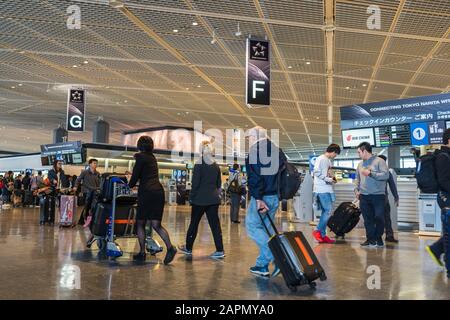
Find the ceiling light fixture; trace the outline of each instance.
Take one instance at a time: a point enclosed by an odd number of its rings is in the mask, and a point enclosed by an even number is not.
[[[11,89],[15,89],[16,87],[15,86],[11,86]]]
[[[309,65],[312,63],[309,61],[307,61],[306,64]]]
[[[241,30],[240,29],[240,25],[238,21],[237,28],[237,32],[235,34],[236,37],[240,37],[242,34]]]
[[[288,69],[292,69],[292,66],[288,66]]]
[[[114,8],[123,8],[124,6],[124,4],[122,0],[109,0],[109,5]]]
[[[213,31],[213,37],[211,41],[211,44],[215,44],[217,41],[215,32],[215,28]]]
[[[86,64],[90,63],[86,60],[82,63]]]
[[[367,84],[362,84],[363,87],[367,87]]]
[[[20,87],[24,85],[21,83],[18,84],[19,88]]]
[[[198,24],[198,22],[194,22],[196,21],[192,22],[193,27],[194,26],[197,26]]]
[[[347,90],[349,90],[351,88],[347,86],[347,87],[344,88]]]
[[[177,29],[173,29],[174,34],[175,33],[178,33],[180,31]]]
[[[74,68],[75,68],[79,67],[76,65],[71,66]]]

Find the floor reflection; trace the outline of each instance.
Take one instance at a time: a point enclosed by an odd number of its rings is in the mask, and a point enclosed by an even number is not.
[[[446,299],[450,298],[448,282],[442,269],[435,265],[424,250],[425,246],[432,242],[434,238],[421,238],[411,233],[399,233],[400,245],[389,245],[383,249],[362,249],[358,244],[364,240],[362,230],[356,230],[346,237],[346,241],[331,245],[318,245],[312,242],[310,225],[289,223],[284,213],[276,220],[284,229],[303,230],[327,273],[328,281],[317,283],[317,289],[313,291],[307,285],[294,294],[287,288],[281,276],[270,280],[253,276],[247,270],[253,265],[257,255],[257,247],[246,237],[244,211],[240,211],[242,224],[230,224],[227,207],[220,210],[226,257],[224,261],[215,261],[208,257],[214,250],[213,239],[205,217],[202,221],[192,257],[188,258],[179,253],[170,267],[162,264],[166,250],[155,257],[150,257],[143,263],[132,262],[132,254],[138,250],[136,239],[117,239],[124,252],[124,256],[114,261],[100,254],[95,244],[89,250],[85,246],[89,233],[80,227],[66,229],[38,225],[39,209],[20,209],[4,210],[0,215],[0,274],[2,274],[1,299]],[[164,224],[170,232],[173,243],[183,244],[190,219],[190,207],[171,206],[166,208]],[[378,291],[369,289],[367,283],[369,266],[379,266],[381,287]]]

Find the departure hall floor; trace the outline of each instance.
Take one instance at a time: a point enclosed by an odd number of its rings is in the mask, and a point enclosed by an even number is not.
[[[214,261],[207,256],[215,250],[205,216],[202,221],[194,250],[194,256],[190,262],[181,254],[177,255],[171,266],[161,264],[165,253],[147,259],[145,264],[134,263],[130,257],[137,249],[136,239],[118,239],[125,252],[123,256],[115,261],[99,258],[95,243],[92,249],[85,249],[87,234],[80,226],[74,229],[61,229],[57,227],[39,226],[38,209],[19,209],[3,210],[0,214],[0,299],[284,299],[450,299],[449,284],[444,272],[430,259],[424,247],[436,238],[420,238],[412,233],[399,233],[399,245],[388,245],[383,249],[363,249],[358,245],[363,239],[363,230],[355,230],[349,235],[346,243],[331,245],[318,245],[312,242],[310,225],[288,224],[285,213],[276,221],[285,230],[299,229],[305,232],[328,276],[328,281],[318,282],[316,291],[311,291],[307,285],[294,294],[287,288],[281,276],[268,280],[251,275],[247,269],[254,264],[257,253],[256,245],[246,236],[244,211],[240,211],[243,223],[237,225],[229,223],[228,208],[221,207],[221,215],[226,257],[223,261]],[[183,242],[188,227],[190,216],[189,206],[166,207],[164,224],[170,232],[174,243],[179,244]],[[369,265],[380,267],[381,287],[370,290],[367,285]],[[79,288],[74,287],[74,270],[80,270]]]

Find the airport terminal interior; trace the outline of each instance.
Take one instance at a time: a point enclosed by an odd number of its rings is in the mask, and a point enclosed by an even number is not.
[[[438,167],[439,159],[427,168],[436,149],[449,150],[450,120],[450,1],[444,0],[2,0],[0,10],[0,299],[22,300],[159,300],[404,300],[446,300],[450,299],[448,261],[449,204],[441,205],[449,181],[438,178],[449,170],[424,172]],[[249,217],[257,215],[254,189],[270,190],[269,182],[289,180],[288,168],[278,170],[274,181],[259,174],[249,155],[253,143],[260,144],[253,132],[266,132],[295,170],[298,183],[290,196],[276,202],[274,222],[281,234],[270,238],[270,250],[262,224],[258,230],[266,239],[255,243]],[[158,171],[152,178],[165,196],[161,222],[178,251],[170,263],[164,260],[170,253],[157,225],[145,228],[145,259],[134,256],[140,251],[138,237],[143,207],[156,216],[159,206],[141,178],[138,192],[131,183],[138,174],[136,163],[148,153],[140,141],[149,135]],[[369,216],[365,191],[356,202],[355,189],[365,183],[382,188],[384,216],[371,219],[377,223],[391,221],[392,232],[367,247],[360,245],[367,240]],[[182,253],[196,209],[201,206],[217,207],[224,249],[216,248],[213,213],[201,219],[191,255]],[[323,224],[325,208],[318,190],[322,182],[334,199],[324,229],[330,239],[314,232]],[[266,247],[278,264],[270,264],[270,272],[250,270],[260,254],[259,246]],[[341,234],[335,230],[342,205],[358,213],[344,224],[354,224]],[[212,151],[216,165],[203,167],[196,163]],[[204,186],[212,178],[211,168],[220,168],[213,191]],[[442,256],[433,255],[430,246],[438,241],[445,243]],[[314,286],[309,283],[311,274],[321,269],[327,277],[314,276]],[[200,204],[211,192],[218,202]],[[300,282],[288,285],[290,271]],[[60,163],[65,174],[56,173],[55,164]],[[324,159],[331,159],[322,178]],[[437,187],[426,187],[432,175]],[[100,175],[93,177],[92,162]],[[282,250],[274,252],[277,239]],[[270,274],[279,266],[282,274]],[[95,190],[88,188],[98,178]]]

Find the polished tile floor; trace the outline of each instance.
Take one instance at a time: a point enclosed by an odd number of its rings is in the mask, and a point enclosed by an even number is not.
[[[363,240],[363,230],[356,230],[349,234],[346,243],[331,245],[315,245],[311,239],[311,226],[288,223],[284,213],[276,220],[283,230],[301,230],[305,232],[328,276],[328,281],[319,282],[315,291],[305,287],[294,293],[287,289],[281,276],[270,280],[253,276],[248,271],[257,255],[256,245],[247,238],[244,224],[230,225],[226,207],[221,207],[221,215],[224,241],[227,255],[224,261],[209,260],[208,255],[215,250],[205,217],[202,222],[194,249],[194,257],[189,261],[179,253],[171,266],[162,265],[164,253],[150,258],[143,264],[135,264],[130,257],[137,249],[136,239],[118,239],[126,254],[113,262],[98,256],[98,249],[85,249],[87,234],[82,228],[68,229],[38,225],[38,209],[19,209],[3,210],[0,214],[0,299],[308,299],[450,299],[449,283],[442,269],[430,259],[423,248],[436,239],[427,237],[419,238],[415,233],[399,233],[400,244],[390,245],[383,249],[361,249],[358,244]],[[164,223],[170,232],[174,243],[183,243],[190,219],[189,208],[182,206],[166,207]],[[373,283],[369,270],[380,269],[380,287],[369,289],[368,283]],[[240,218],[244,221],[244,210]]]

